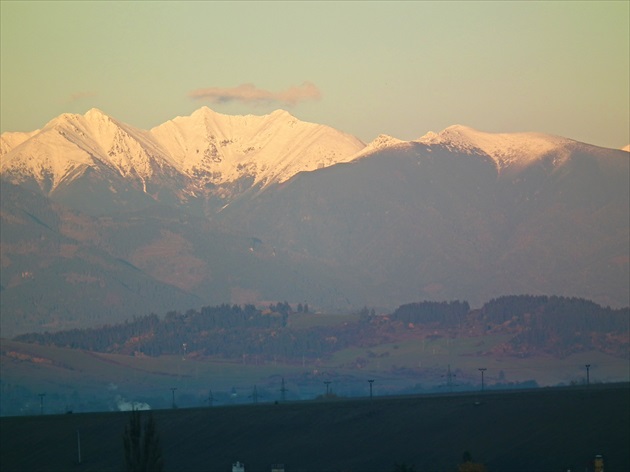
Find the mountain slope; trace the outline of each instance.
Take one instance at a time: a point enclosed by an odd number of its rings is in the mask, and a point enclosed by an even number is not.
[[[254,232],[279,247],[290,247],[294,252],[335,262],[364,277],[365,304],[386,305],[407,300],[464,298],[474,303],[506,293],[556,294],[588,297],[612,305],[628,305],[629,162],[628,154],[541,135],[531,148],[509,148],[501,155],[488,153],[503,148],[492,142],[483,145],[471,140],[400,143],[374,151],[358,161],[302,175],[249,200],[235,203],[218,214],[224,222]]]
[[[155,205],[147,209],[110,216],[95,217],[69,210],[34,191],[2,181],[0,204],[0,312],[0,327],[3,336],[10,337],[23,332],[66,329],[106,324],[153,312],[162,315],[171,310],[180,310],[224,303],[274,303],[287,299],[309,300],[314,306],[330,308],[342,305],[346,295],[340,290],[356,290],[357,283],[350,280],[349,275],[322,261],[304,258],[245,233],[226,229],[205,219],[194,217],[177,208]]]
[[[492,134],[457,125],[408,143],[383,135],[368,145],[324,126],[300,122],[282,110],[266,116],[227,117],[203,107],[189,117],[177,118],[148,131],[139,130],[92,110],[84,115],[62,115],[34,134],[2,135],[8,152],[0,157],[2,176],[2,252],[3,320],[12,320],[14,330],[37,329],[41,318],[61,309],[64,324],[80,318],[96,305],[108,306],[96,285],[81,298],[76,298],[76,284],[55,284],[69,273],[106,280],[123,280],[161,291],[165,298],[147,301],[145,315],[159,302],[160,314],[174,306],[182,310],[199,304],[305,302],[316,309],[354,310],[366,306],[390,308],[416,300],[466,299],[473,305],[506,294],[562,295],[588,298],[604,305],[629,305],[630,161],[627,151],[600,148],[564,138],[533,133]],[[103,318],[134,315],[147,296],[117,291],[126,313],[103,310]],[[35,320],[23,317],[42,295],[47,301]],[[40,285],[30,282],[32,267],[38,267]],[[23,195],[7,200],[5,194]]]
[[[0,156],[4,155],[14,148],[21,144],[27,140],[32,136],[38,133],[40,130],[36,130],[32,132],[5,132],[0,135]]]
[[[3,337],[33,329],[39,331],[99,325],[123,320],[133,316],[201,304],[200,299],[194,295],[155,278],[146,272],[113,254],[102,234],[103,226],[88,217],[64,209],[35,192],[3,182],[1,187],[0,212],[0,294],[0,327]]]

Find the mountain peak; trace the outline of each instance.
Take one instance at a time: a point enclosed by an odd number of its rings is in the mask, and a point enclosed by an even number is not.
[[[374,139],[363,149],[357,153],[354,158],[359,158],[386,148],[402,144],[407,144],[407,141],[404,141],[386,134],[381,134]]]
[[[100,119],[104,118],[111,119],[111,117],[98,108],[91,108],[91,109],[87,111],[83,116],[87,119]]]
[[[207,106],[203,106],[192,112],[190,116],[195,117],[199,116],[214,115],[219,115],[221,114],[213,110]]]
[[[282,109],[277,109],[270,113],[270,116],[287,117],[294,118],[292,114],[286,110]]]
[[[63,113],[50,120],[42,129],[43,130],[57,126],[73,122],[77,120],[81,115],[70,113]]]
[[[368,144],[368,147],[380,147],[387,146],[393,144],[398,144],[406,141],[401,140],[390,135],[384,134],[380,134],[373,140]]]

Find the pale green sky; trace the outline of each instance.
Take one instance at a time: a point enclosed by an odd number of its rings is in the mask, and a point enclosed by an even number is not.
[[[382,132],[405,140],[458,123],[491,132],[540,131],[617,149],[630,143],[630,1],[562,2],[471,1],[459,2],[176,2],[0,1],[1,29],[1,131],[28,131],[43,127],[47,121],[64,112],[83,113],[94,106],[131,125],[147,129],[179,115],[186,115],[204,105],[225,114],[264,114],[283,107],[302,120],[328,124],[368,142]],[[238,85],[253,84],[247,91]]]

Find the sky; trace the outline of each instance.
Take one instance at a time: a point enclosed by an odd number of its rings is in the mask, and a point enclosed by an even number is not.
[[[325,124],[354,135],[367,143],[382,133],[407,141],[458,123],[488,132],[544,132],[614,149],[630,144],[630,1],[605,2],[431,1],[268,2],[70,1],[1,1],[0,6],[0,131],[33,131],[62,113],[83,113],[94,107],[132,126],[148,129],[206,105],[219,113],[263,115],[282,107],[301,120]]]

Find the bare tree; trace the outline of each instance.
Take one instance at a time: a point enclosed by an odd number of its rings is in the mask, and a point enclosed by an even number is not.
[[[163,462],[160,442],[155,421],[151,412],[143,425],[141,418],[140,411],[132,410],[129,422],[126,426],[123,438],[126,472],[163,472]]]

